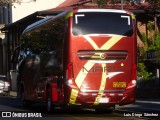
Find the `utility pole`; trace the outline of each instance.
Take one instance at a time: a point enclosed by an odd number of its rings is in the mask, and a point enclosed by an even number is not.
[[[121,0],[121,8],[123,11],[123,0]]]
[[[157,32],[158,31],[157,26],[157,15],[155,13],[154,18],[154,22],[155,32]]]

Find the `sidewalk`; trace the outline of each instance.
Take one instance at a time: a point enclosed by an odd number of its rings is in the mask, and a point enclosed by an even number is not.
[[[137,99],[135,102],[135,103],[122,106],[118,106],[116,107],[117,111],[135,113],[152,113],[159,114],[159,118],[160,116],[160,99]]]
[[[156,104],[160,104],[160,97],[159,99],[155,98],[157,99],[138,99],[137,98],[136,103],[145,103]]]

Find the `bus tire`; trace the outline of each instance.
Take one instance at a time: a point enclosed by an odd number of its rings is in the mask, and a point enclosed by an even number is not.
[[[52,108],[52,93],[50,85],[47,86],[46,95],[46,106],[47,112],[51,112]]]

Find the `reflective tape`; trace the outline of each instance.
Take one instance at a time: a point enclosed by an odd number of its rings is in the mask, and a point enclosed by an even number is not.
[[[75,104],[78,93],[78,90],[76,89],[72,89],[71,92],[70,99],[69,103],[71,104]]]
[[[106,77],[107,71],[103,71],[105,72],[102,72],[102,78],[100,86],[98,95],[96,99],[95,100],[94,105],[95,105],[99,104],[97,100],[99,100],[97,99],[103,96],[103,91],[105,90],[106,82]],[[106,67],[106,64],[102,64],[102,67]]]

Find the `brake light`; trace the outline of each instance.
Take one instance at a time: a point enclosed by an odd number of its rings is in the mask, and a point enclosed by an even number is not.
[[[77,88],[77,86],[74,80],[73,68],[73,64],[72,63],[68,63],[66,73],[66,84],[72,88]]]
[[[136,87],[137,82],[136,78],[137,80],[137,67],[135,63],[132,67],[132,69],[131,80],[126,89],[130,89],[131,88]]]
[[[129,89],[135,87],[137,83],[136,80],[131,80],[126,89]]]

